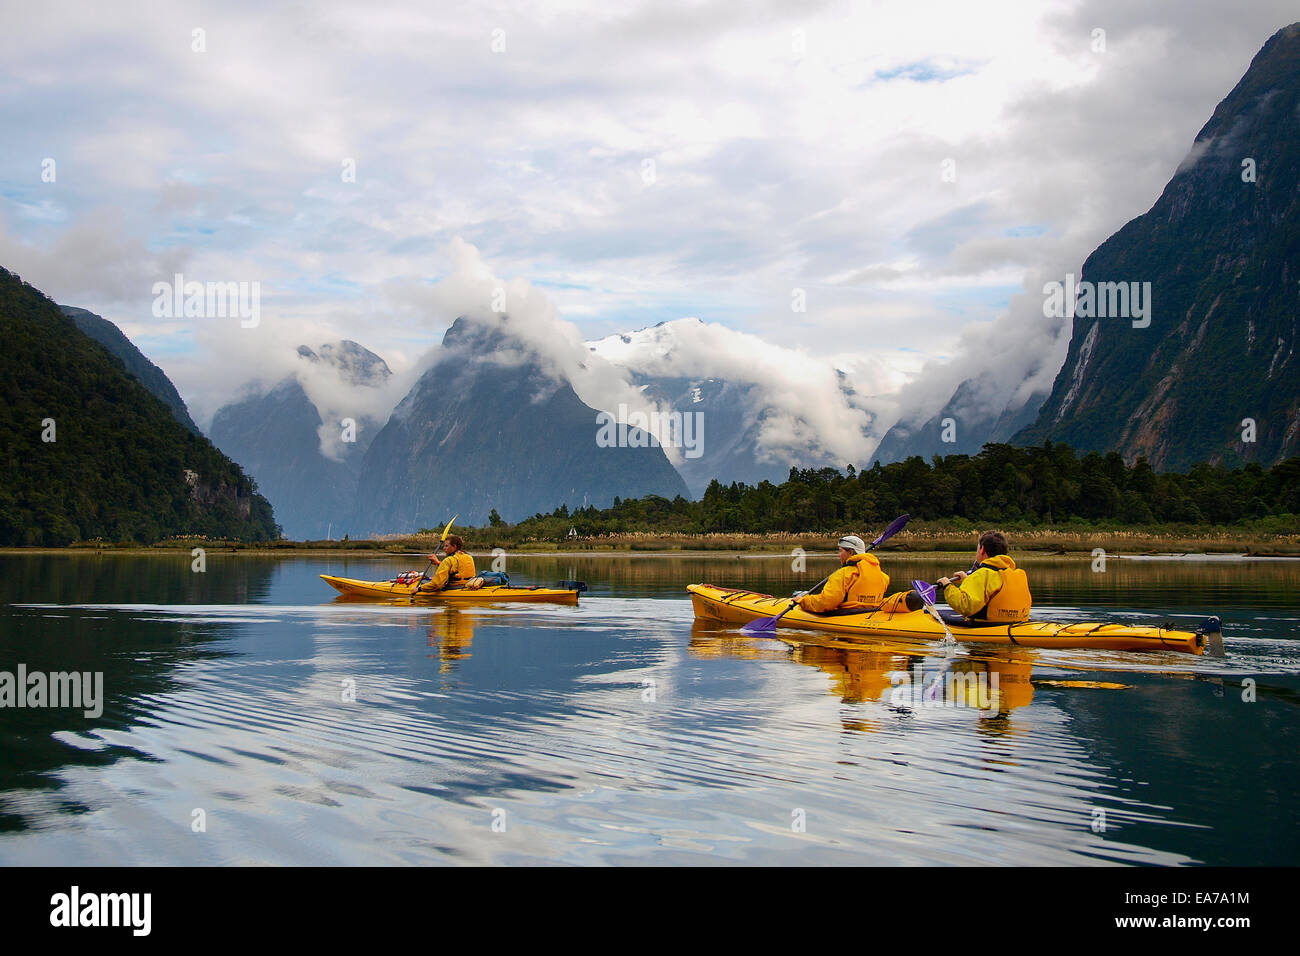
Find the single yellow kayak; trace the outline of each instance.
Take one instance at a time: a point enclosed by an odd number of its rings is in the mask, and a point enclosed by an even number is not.
[[[1200,655],[1206,652],[1207,641],[1222,632],[1218,618],[1209,618],[1197,631],[1182,631],[1164,627],[1093,622],[1060,623],[1047,621],[1033,621],[1015,624],[949,623],[949,629],[958,642],[975,642],[1041,648],[1092,648],[1126,651],[1176,651]],[[867,611],[844,614],[815,614],[796,607],[782,618],[779,626],[860,636],[874,640],[932,640],[946,637],[943,628],[926,610],[889,612]],[[704,584],[689,584],[696,620],[742,625],[761,618],[774,617],[786,609],[791,599]]]
[[[434,591],[426,581],[414,597],[421,601],[429,600],[457,604],[487,604],[509,602],[543,602],[577,604],[581,588],[565,589],[538,587],[486,586],[476,590],[462,588]],[[321,578],[344,595],[355,598],[388,599],[402,598],[409,600],[416,589],[415,585],[393,581],[366,581],[321,574]]]

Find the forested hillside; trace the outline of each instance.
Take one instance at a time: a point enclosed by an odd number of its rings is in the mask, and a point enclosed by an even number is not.
[[[205,439],[178,422],[169,408],[126,371],[121,362],[83,332],[47,297],[8,271],[0,271],[0,446],[5,464],[0,479],[0,545],[62,545],[91,538],[149,543],[171,535],[187,534],[255,541],[279,537],[270,506],[243,472]]]

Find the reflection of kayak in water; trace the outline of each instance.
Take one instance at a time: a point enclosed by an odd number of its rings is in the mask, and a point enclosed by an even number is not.
[[[953,707],[974,708],[1003,714],[1033,701],[1032,664],[1029,660],[997,659],[966,657],[951,661],[875,651],[862,651],[799,644],[794,651],[794,660],[819,668],[834,680],[837,695],[847,703],[873,700],[904,707]]]
[[[692,629],[690,648],[693,657],[770,660],[791,657],[796,662],[817,668],[830,677],[832,693],[846,703],[878,702],[907,708],[962,707],[1003,714],[1029,704],[1033,699],[1032,656],[1014,649],[989,657],[977,651],[956,660],[918,653],[917,645],[872,639],[846,639],[841,635],[781,636],[788,646],[766,639],[717,629],[717,625],[697,621]]]
[[[1170,650],[1202,655],[1210,638],[1218,638],[1221,628],[1217,618],[1210,618],[1194,632],[1162,627],[1096,622],[1059,623],[1039,620],[1016,624],[969,622],[954,615],[944,617],[953,636],[958,642],[975,642],[1043,648],[1089,648],[1131,651]],[[782,617],[779,626],[869,638],[907,641],[944,639],[944,628],[927,611],[864,611],[841,614],[815,614],[796,607]],[[791,599],[704,584],[689,585],[696,619],[738,624],[778,615],[789,605]]]
[[[428,600],[458,604],[485,604],[511,602],[541,602],[577,604],[580,591],[586,588],[559,588],[500,586],[486,585],[476,590],[458,588],[435,591],[426,582],[414,597],[422,602]],[[414,584],[397,581],[365,581],[327,575],[319,575],[323,580],[347,597],[376,599],[393,598],[410,599],[416,588]]]
[[[429,647],[435,652],[433,656],[440,660],[440,673],[449,673],[457,662],[469,658],[475,631],[473,615],[462,611],[454,607],[448,607],[440,614],[436,614],[430,628],[428,640]]]

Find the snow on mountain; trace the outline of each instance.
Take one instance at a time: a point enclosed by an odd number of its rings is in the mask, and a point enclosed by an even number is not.
[[[666,412],[696,415],[703,431],[697,457],[689,457],[681,447],[668,452],[694,494],[700,494],[712,478],[728,482],[784,481],[790,467],[842,466],[865,461],[873,448],[872,417],[842,372],[831,363],[797,350],[772,345],[755,336],[695,318],[682,318],[630,333],[615,334],[587,344],[593,354],[629,374],[644,396]]]

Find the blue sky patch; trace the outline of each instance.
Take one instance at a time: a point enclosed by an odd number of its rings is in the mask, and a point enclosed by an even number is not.
[[[875,79],[885,81],[899,79],[922,83],[935,82],[945,82],[957,77],[974,73],[976,67],[946,67],[928,59],[905,64],[886,70],[877,70],[874,75]]]

